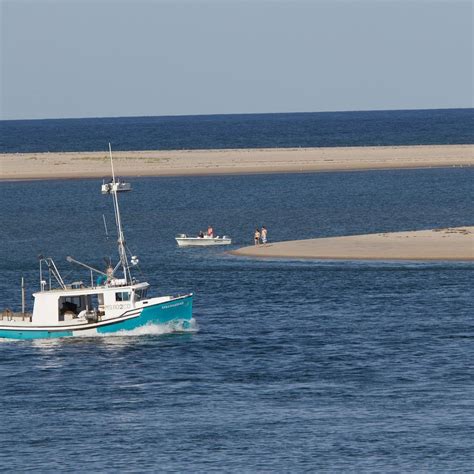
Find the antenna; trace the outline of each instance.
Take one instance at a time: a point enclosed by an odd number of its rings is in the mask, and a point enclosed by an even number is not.
[[[115,177],[113,164],[112,155],[111,144],[109,141],[109,152],[111,161],[112,177],[113,184],[115,184]]]
[[[103,213],[102,218],[103,216],[103,220],[105,231],[106,237],[108,241],[109,237],[106,221],[105,215]]]

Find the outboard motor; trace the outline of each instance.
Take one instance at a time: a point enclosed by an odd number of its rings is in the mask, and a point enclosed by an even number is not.
[[[93,323],[98,321],[98,315],[97,310],[94,309],[93,311],[88,311],[85,315],[86,320],[87,318],[88,323]]]

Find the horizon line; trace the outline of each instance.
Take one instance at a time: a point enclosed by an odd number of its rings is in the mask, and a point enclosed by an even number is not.
[[[156,118],[199,117],[237,116],[248,115],[277,115],[300,114],[319,114],[342,113],[382,112],[425,111],[450,110],[469,110],[474,109],[474,107],[444,107],[422,108],[381,109],[340,110],[312,111],[286,112],[254,112],[232,113],[216,113],[204,114],[200,113],[192,114],[176,114],[154,115],[121,115],[99,116],[58,117],[40,118],[26,118],[4,119],[0,119],[0,122],[27,121],[67,120],[109,119],[134,118]]]

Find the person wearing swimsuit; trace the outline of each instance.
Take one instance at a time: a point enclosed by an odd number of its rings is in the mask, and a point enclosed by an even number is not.
[[[254,241],[256,246],[258,246],[260,243],[260,232],[259,228],[256,228],[254,235]]]

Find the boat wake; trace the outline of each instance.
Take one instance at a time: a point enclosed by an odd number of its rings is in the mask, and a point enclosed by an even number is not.
[[[163,335],[177,333],[193,333],[198,331],[198,326],[196,321],[193,317],[190,321],[176,321],[166,324],[155,324],[151,323],[131,330],[123,330],[108,334],[85,335],[80,337],[99,337],[103,338],[120,337],[130,337],[156,335]]]

